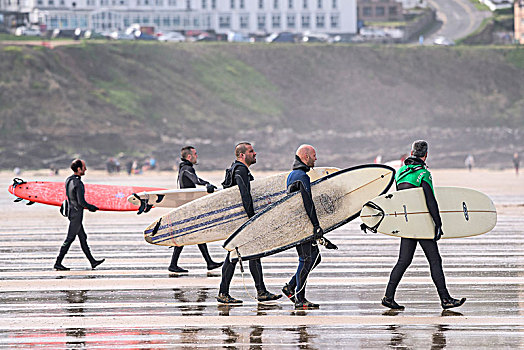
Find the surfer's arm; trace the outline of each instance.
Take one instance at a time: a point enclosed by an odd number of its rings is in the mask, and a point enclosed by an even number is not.
[[[247,170],[242,167],[237,167],[234,174],[235,176],[235,180],[238,186],[241,196],[244,209],[249,218],[255,215],[253,202],[251,194],[249,188],[249,180]]]
[[[442,226],[441,217],[440,217],[438,204],[435,197],[434,193],[431,187],[426,181],[421,181],[421,185],[423,189],[427,206],[430,214],[435,224],[435,227],[440,227]]]
[[[288,188],[288,192],[294,192],[298,190],[302,193],[301,194],[305,210],[314,228],[320,228],[319,220],[318,219],[315,206],[312,197],[311,192],[307,190],[307,186],[301,180],[297,180],[291,184]]]
[[[93,205],[88,203],[85,199],[85,188],[82,182],[78,182],[76,187],[76,191],[77,203],[82,207],[87,209],[91,211],[95,211],[99,209],[97,207]]]
[[[196,185],[200,185],[205,186],[209,184],[210,183],[200,178],[194,173],[190,171],[186,170],[183,171],[183,176],[187,177],[188,179]]]

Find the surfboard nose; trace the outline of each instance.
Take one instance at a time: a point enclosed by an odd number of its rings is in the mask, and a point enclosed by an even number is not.
[[[145,235],[144,238],[147,243],[153,244],[153,238],[148,235]]]

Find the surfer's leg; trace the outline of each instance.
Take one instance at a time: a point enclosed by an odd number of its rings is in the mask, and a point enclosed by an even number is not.
[[[74,241],[77,234],[81,226],[81,218],[71,218],[66,238],[62,245],[58,256],[56,261],[55,266],[60,266],[71,245]]]
[[[229,290],[231,281],[233,277],[236,264],[236,262],[231,262],[229,258],[230,254],[228,253],[223,264],[222,269],[222,275],[220,287],[219,292],[219,294],[224,294],[229,295]]]
[[[307,242],[302,244],[299,253],[299,266],[297,270],[297,285],[296,289],[297,291],[296,298],[299,303],[305,301],[305,291],[307,278],[310,270],[311,270],[313,262],[312,259],[312,242]]]
[[[396,264],[392,270],[388,284],[386,290],[385,296],[389,299],[394,299],[395,292],[398,285],[404,273],[411,263],[413,258],[417,243],[416,239],[401,238],[400,251],[398,260]]]
[[[81,247],[85,255],[91,264],[92,266],[96,261],[96,260],[93,256],[88,245],[87,240],[87,236],[85,232],[82,224],[81,223],[79,232],[76,234],[78,235]]]
[[[253,278],[257,292],[260,294],[266,291],[266,288],[263,280],[263,276],[262,267],[260,259],[251,259],[253,260],[249,260],[249,268]]]
[[[176,246],[173,248],[173,252],[171,262],[169,268],[168,266],[168,271],[181,273],[188,272],[187,270],[182,268],[178,266],[178,260],[181,253],[183,249],[183,246]]]
[[[441,299],[451,298],[447,289],[443,270],[442,265],[442,260],[438,250],[438,246],[436,241],[426,239],[419,241],[422,248],[425,254],[430,266],[431,276],[436,287],[439,295]]]
[[[206,262],[208,270],[212,270],[222,266],[222,263],[218,263],[213,261],[209,253],[208,249],[207,244],[203,243],[204,244],[198,244],[198,247],[200,251]]]

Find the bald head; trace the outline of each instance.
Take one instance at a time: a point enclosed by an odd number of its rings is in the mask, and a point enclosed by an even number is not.
[[[303,163],[312,168],[315,164],[316,159],[317,160],[316,156],[316,152],[313,146],[305,144],[303,144],[297,149],[296,154],[300,159]]]

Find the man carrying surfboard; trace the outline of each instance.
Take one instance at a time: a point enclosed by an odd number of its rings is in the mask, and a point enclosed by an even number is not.
[[[447,309],[460,306],[465,302],[466,298],[458,299],[452,298],[448,292],[442,267],[442,260],[438,250],[437,242],[444,234],[442,231],[442,223],[437,202],[435,198],[432,181],[432,177],[425,163],[428,155],[428,145],[426,141],[422,140],[417,140],[412,145],[411,156],[406,159],[403,166],[399,170],[396,175],[397,190],[403,190],[413,188],[422,187],[425,197],[427,207],[435,225],[435,232],[434,239],[423,239],[401,238],[400,250],[398,260],[391,273],[384,297],[381,302],[383,306],[393,309],[404,309],[404,306],[397,304],[394,299],[396,289],[404,273],[411,263],[418,243],[422,248],[429,263],[432,278],[440,298],[442,308]]]
[[[67,236],[61,248],[58,256],[54,265],[54,269],[62,271],[71,270],[61,264],[71,245],[77,236],[79,237],[81,248],[88,259],[93,269],[105,261],[105,259],[97,260],[91,254],[90,249],[87,243],[87,237],[82,224],[84,207],[93,213],[99,209],[94,205],[87,203],[84,196],[85,192],[84,185],[80,178],[84,176],[87,169],[85,162],[79,159],[72,161],[71,168],[74,174],[67,178],[65,186],[68,203],[69,211],[67,216],[70,222]]]
[[[208,193],[213,193],[217,187],[197,176],[194,167],[197,163],[198,154],[195,148],[191,146],[186,146],[181,149],[181,162],[179,166],[178,178],[178,182],[181,189],[188,188],[196,188],[196,185],[206,186]],[[178,260],[184,246],[174,246],[173,253],[170,265],[167,269],[171,272],[180,273],[186,273],[189,271],[178,266]],[[207,264],[207,269],[212,270],[222,266],[222,263],[218,263],[213,261],[208,251],[207,244],[203,243],[204,244],[197,244]]]
[[[225,180],[222,184],[224,188],[231,187],[237,185],[241,195],[243,208],[249,218],[255,215],[250,183],[254,179],[249,170],[249,166],[256,163],[256,153],[250,143],[246,142],[241,142],[235,146],[235,154],[236,160],[226,172]],[[219,303],[226,304],[241,304],[242,300],[235,299],[229,295],[229,289],[234,273],[236,262],[231,262],[229,252],[222,267],[222,275],[219,293],[216,299]],[[281,294],[277,295],[267,291],[263,279],[263,273],[260,259],[249,260],[249,268],[255,283],[257,291],[257,300],[260,302],[272,301],[281,298]]]
[[[299,257],[299,264],[296,273],[286,285],[282,288],[282,292],[295,303],[295,309],[312,309],[319,308],[319,304],[312,303],[305,298],[305,287],[307,278],[311,270],[315,268],[321,261],[320,251],[314,242],[318,239],[322,239],[324,233],[319,223],[312,197],[310,179],[307,173],[314,166],[316,159],[316,150],[310,145],[301,145],[296,152],[292,171],[287,178],[287,189],[288,193],[300,191],[302,196],[304,206],[314,228],[312,239],[304,243],[300,244],[296,247]],[[328,241],[327,249],[338,249],[335,245]]]

